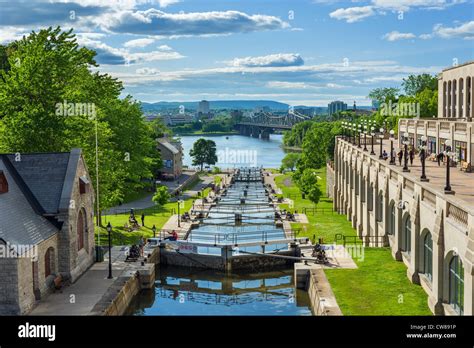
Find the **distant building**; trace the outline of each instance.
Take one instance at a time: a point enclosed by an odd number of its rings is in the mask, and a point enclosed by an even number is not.
[[[243,112],[240,110],[232,110],[230,113],[231,118],[235,121],[239,121],[241,120],[243,116]]]
[[[207,114],[210,112],[210,103],[208,102],[209,101],[203,100],[199,102],[197,111],[198,113]]]
[[[38,301],[54,290],[54,282],[60,277],[64,283],[74,282],[93,264],[95,251],[94,226],[94,192],[83,155],[80,149],[74,149],[70,152],[55,153],[21,154],[21,158],[11,154],[0,154],[0,315],[17,315],[29,313]]]
[[[332,115],[342,111],[346,111],[347,109],[347,104],[341,101],[334,101],[329,104],[328,105],[328,116],[332,116]]]
[[[173,180],[179,177],[182,173],[182,166],[183,150],[182,145],[180,141],[169,138],[165,136],[165,137],[157,139],[157,148],[160,152],[163,165],[159,172],[160,177],[163,179],[169,179]]]
[[[185,113],[177,113],[175,114],[168,114],[163,117],[165,125],[170,126],[178,125],[183,124],[190,123],[194,121],[193,116]]]

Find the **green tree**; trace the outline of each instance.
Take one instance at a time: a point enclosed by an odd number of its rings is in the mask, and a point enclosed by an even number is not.
[[[296,182],[296,184],[299,188],[301,192],[305,194],[309,200],[315,204],[319,202],[321,195],[322,197],[322,192],[318,184],[317,179],[317,175],[314,168],[306,168],[302,173]]]
[[[282,165],[283,169],[288,169],[292,171],[294,171],[295,168],[298,160],[300,159],[301,155],[298,153],[289,153],[285,155],[285,156],[282,160]]]
[[[369,93],[368,98],[372,100],[374,100],[381,104],[383,103],[387,103],[390,101],[395,101],[398,97],[399,93],[399,89],[397,88],[389,87],[391,88],[378,88],[374,89]]]
[[[193,147],[190,151],[190,155],[193,159],[192,164],[195,165],[199,165],[201,168],[201,172],[203,169],[204,164],[214,165],[217,161],[216,146],[215,142],[211,140],[207,140],[203,138],[199,138],[193,145]]]
[[[169,202],[170,197],[171,197],[166,186],[161,185],[156,188],[156,191],[152,198],[152,200],[156,205],[161,206],[162,206]]]
[[[406,95],[411,96],[415,96],[426,89],[433,91],[436,91],[438,87],[438,82],[437,77],[429,74],[426,73],[418,75],[409,75],[407,79],[403,78],[402,87],[404,88]]]

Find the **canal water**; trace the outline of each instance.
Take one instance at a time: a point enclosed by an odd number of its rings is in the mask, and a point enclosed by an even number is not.
[[[290,316],[307,316],[312,315],[307,292],[294,288],[293,270],[281,270],[263,273],[227,274],[215,271],[182,268],[157,265],[157,273],[155,285],[153,289],[140,292],[134,299],[128,309],[126,315],[146,316],[193,315],[208,315],[243,316],[258,315],[277,316],[281,315]]]
[[[216,144],[218,159],[216,166],[223,168],[230,168],[243,166],[252,167],[279,168],[281,165],[281,161],[286,154],[281,147],[282,143],[283,135],[279,134],[271,134],[270,140],[265,140],[239,135],[227,135],[180,136],[184,151],[183,164],[192,167],[192,159],[189,154],[194,142],[201,138],[209,139],[213,140]]]

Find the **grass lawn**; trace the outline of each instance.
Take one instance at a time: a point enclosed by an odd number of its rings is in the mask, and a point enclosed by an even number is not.
[[[275,182],[282,191],[284,197],[290,197],[294,203],[294,207],[290,209],[288,204],[281,204],[281,208],[294,212],[296,210],[301,213],[304,208],[311,208],[316,207],[315,215],[309,212],[307,214],[309,222],[306,226],[299,224],[291,224],[296,229],[301,227],[301,232],[297,235],[303,237],[318,238],[322,237],[325,243],[333,243],[336,233],[341,233],[345,235],[355,236],[356,232],[351,226],[344,215],[340,215],[332,211],[332,200],[326,197],[322,197],[316,206],[310,200],[301,198],[301,192],[294,184],[291,179],[292,173],[275,177]],[[326,169],[324,168],[315,171],[320,178],[318,181],[322,192],[325,193],[326,181]]]
[[[339,305],[344,315],[431,315],[427,302],[427,295],[420,286],[411,283],[406,276],[406,265],[393,259],[389,248],[363,248],[363,257],[354,259],[359,269],[341,269],[325,270],[326,274]],[[331,212],[332,206],[332,199],[322,198],[316,206],[317,210],[315,215],[307,214],[309,224],[292,224],[293,227],[301,229],[300,236],[317,237],[323,237],[325,243],[332,243],[336,233],[355,236],[356,232],[352,227],[346,216]],[[300,191],[291,181],[291,173],[275,177],[276,183],[282,191],[284,197],[290,197],[294,202],[294,206],[291,210],[287,205],[281,205],[281,207],[291,211],[297,210],[301,211],[303,207],[311,207],[315,206],[307,199],[302,199]],[[325,193],[326,177],[326,168],[321,168],[317,173],[321,190]]]

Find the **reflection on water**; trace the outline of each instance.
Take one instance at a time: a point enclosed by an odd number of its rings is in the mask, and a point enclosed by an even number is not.
[[[157,277],[154,289],[143,291],[134,299],[126,314],[131,315],[278,315],[311,315],[308,296],[306,292],[294,288],[293,270],[287,270],[250,274],[237,274],[227,275],[215,271],[202,270],[174,267],[157,267]]]

